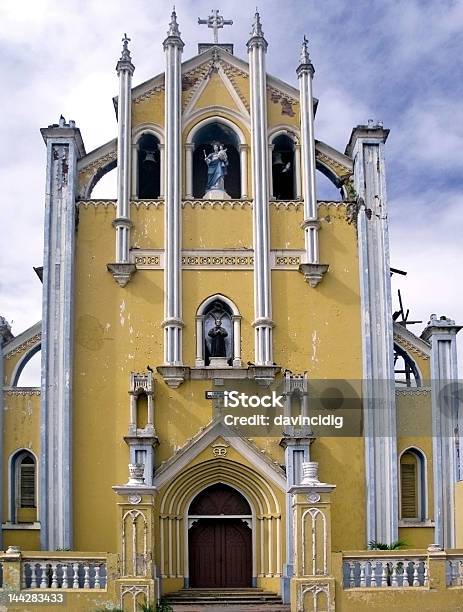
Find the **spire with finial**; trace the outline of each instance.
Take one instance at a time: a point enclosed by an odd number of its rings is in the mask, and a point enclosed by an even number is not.
[[[301,64],[306,64],[310,63],[310,58],[308,48],[308,40],[306,35],[304,35],[302,44],[301,48],[300,61]]]
[[[171,15],[171,20],[169,24],[169,28],[167,32],[168,36],[173,36],[180,37],[180,33],[177,20],[177,16],[174,4],[173,9]]]
[[[174,5],[171,15],[171,20],[169,24],[169,28],[167,32],[167,37],[164,41],[163,45],[165,50],[169,44],[183,49],[183,41],[181,40],[181,36],[177,20],[177,14]]]
[[[254,20],[251,31],[251,36],[247,44],[248,50],[249,52],[252,47],[262,47],[265,51],[267,48],[267,42],[264,37],[264,33],[262,29],[262,25],[260,15],[258,10],[256,6]]]
[[[297,69],[298,76],[302,72],[310,72],[313,77],[314,72],[314,68],[310,58],[308,47],[308,40],[306,35],[304,35],[301,47],[300,60],[299,65]]]
[[[124,35],[122,39],[123,45],[120,61],[129,61],[130,63],[131,59],[130,51],[128,48],[128,43],[129,43],[131,39],[127,37],[127,33],[124,33]]]
[[[123,45],[121,55],[116,67],[116,71],[119,73],[122,70],[129,70],[133,74],[135,68],[132,62],[130,51],[128,47],[128,43],[132,40],[130,39],[125,32],[122,39]]]
[[[257,6],[252,27],[251,34],[252,36],[263,37],[264,35],[262,28],[262,25],[259,12]]]

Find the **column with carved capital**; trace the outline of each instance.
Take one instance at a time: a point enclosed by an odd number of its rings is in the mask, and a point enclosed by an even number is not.
[[[312,81],[314,73],[314,68],[309,56],[307,39],[304,37],[299,65],[297,69],[297,74],[299,82],[300,98],[300,115],[302,174],[302,194],[304,201],[304,219],[302,225],[305,236],[305,260],[300,266],[300,270],[311,287],[316,287],[328,269],[328,265],[319,263],[319,239],[318,235],[319,227],[316,190],[316,173],[313,102]]]
[[[131,220],[130,219],[131,174],[132,158],[131,135],[131,88],[132,76],[135,69],[133,64],[128,46],[129,39],[124,34],[122,54],[117,64],[116,69],[119,79],[118,118],[117,165],[117,208],[116,217],[113,223],[116,231],[116,258],[115,263],[110,263],[107,267],[122,288],[126,285],[136,270],[136,266],[129,261]]]
[[[267,42],[264,37],[259,13],[256,12],[250,38],[247,44],[249,59],[250,74],[251,120],[253,172],[253,228],[254,250],[254,301],[255,319],[253,323],[255,330],[255,365],[273,365],[272,331],[273,326],[271,296],[270,249],[268,196],[269,176],[268,169],[267,130],[266,79],[265,58],[267,47]]]
[[[335,485],[321,482],[318,477],[318,462],[304,462],[302,465],[303,477],[300,483],[289,488],[289,492],[292,496],[292,508],[294,539],[294,572],[291,581],[291,612],[303,612],[311,610],[334,610],[335,590],[335,580],[331,571],[331,494],[335,489]]]
[[[165,299],[165,318],[163,322],[164,332],[164,362],[166,366],[178,366],[182,364],[182,326],[183,328],[181,297],[181,112],[181,56],[184,44],[180,36],[175,9],[171,15],[171,20],[167,36],[163,44],[166,59],[165,78],[165,152],[166,158],[164,167],[165,171],[165,262],[164,277]]]

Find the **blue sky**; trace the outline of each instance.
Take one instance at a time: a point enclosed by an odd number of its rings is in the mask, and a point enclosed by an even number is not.
[[[320,101],[316,121],[316,137],[343,151],[353,126],[371,118],[381,120],[391,131],[387,146],[391,265],[408,271],[408,276],[394,281],[395,289],[400,286],[413,317],[427,321],[431,312],[448,315],[463,324],[462,260],[463,212],[462,174],[463,166],[463,2],[448,0],[328,0],[288,1],[264,0],[258,3],[268,44],[267,71],[297,86],[295,71],[302,37],[306,32],[315,69],[314,92]],[[41,286],[31,267],[42,264],[42,232],[45,173],[45,149],[38,129],[56,121],[61,114],[78,122],[88,151],[117,135],[111,97],[117,93],[116,62],[120,53],[122,32],[129,33],[135,69],[134,84],[140,83],[163,70],[162,43],[170,16],[170,4],[151,0],[90,0],[32,0],[20,2],[1,0],[0,62],[4,116],[1,126],[0,179],[2,198],[2,239],[0,243],[0,313],[11,321],[15,335],[41,318]],[[197,17],[207,17],[212,7],[210,2],[178,0],[176,6],[187,59],[196,53],[197,42],[212,40],[211,32],[197,24]],[[254,7],[232,1],[216,1],[215,7],[235,23],[220,33],[221,40],[235,43],[235,53],[244,59]],[[319,197],[326,195],[326,187],[320,182]]]

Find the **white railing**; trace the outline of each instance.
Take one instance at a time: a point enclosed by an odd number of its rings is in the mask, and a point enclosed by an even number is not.
[[[27,589],[106,589],[107,574],[106,561],[98,559],[26,559],[22,560],[22,588]]]
[[[459,555],[461,556],[450,557],[447,562],[447,586],[463,586],[463,556]]]
[[[428,586],[428,573],[427,558],[423,556],[402,556],[398,555],[378,556],[367,554],[361,557],[343,557],[343,582],[344,588],[377,588],[398,587],[403,588]]]

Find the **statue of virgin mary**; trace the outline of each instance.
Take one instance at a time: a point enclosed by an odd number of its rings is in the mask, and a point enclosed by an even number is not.
[[[224,178],[227,173],[228,160],[226,150],[220,143],[213,143],[213,150],[208,156],[204,151],[204,160],[208,167],[207,174],[206,192],[203,199],[230,199],[230,197],[225,190],[224,185]]]

